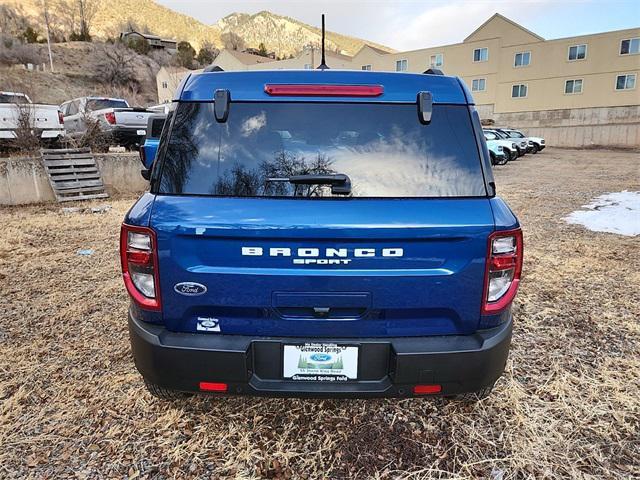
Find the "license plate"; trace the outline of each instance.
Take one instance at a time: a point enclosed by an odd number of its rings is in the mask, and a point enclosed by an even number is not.
[[[359,347],[324,343],[308,343],[300,345],[284,345],[283,374],[284,379],[308,381],[345,381],[357,379],[358,359]]]
[[[146,130],[142,129],[138,130],[137,131],[137,135],[142,136],[146,135]]]

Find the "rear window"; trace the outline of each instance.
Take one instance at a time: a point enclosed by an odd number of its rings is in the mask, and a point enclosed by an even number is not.
[[[87,111],[93,111],[105,109],[110,108],[127,108],[130,106],[123,100],[101,99],[92,99],[87,101],[86,108]]]
[[[215,120],[213,103],[194,103],[182,102],[178,107],[162,160],[158,193],[254,197],[333,197],[330,185],[291,184],[286,179],[296,175],[347,175],[351,181],[351,197],[474,197],[487,195],[478,151],[467,107],[458,105],[434,105],[431,124],[423,125],[419,122],[416,104],[330,103],[273,102],[269,103],[231,103],[228,121],[220,124]]]
[[[1,94],[0,95],[0,103],[3,104],[29,104],[28,100],[25,96],[21,95]]]

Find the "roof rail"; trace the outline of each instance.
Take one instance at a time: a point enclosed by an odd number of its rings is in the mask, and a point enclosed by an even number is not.
[[[220,67],[216,65],[209,65],[203,69],[203,72],[222,72],[225,70]]]
[[[423,72],[423,74],[438,75],[444,75],[443,71],[439,69],[431,68],[430,68]]]

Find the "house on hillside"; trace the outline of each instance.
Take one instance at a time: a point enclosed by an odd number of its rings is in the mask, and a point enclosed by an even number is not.
[[[177,41],[170,39],[164,39],[158,36],[150,34],[137,32],[138,31],[129,31],[127,32],[121,32],[119,37],[121,41],[126,42],[134,40],[143,40],[149,45],[151,49],[164,50],[168,51],[170,53],[175,53],[177,49]]]

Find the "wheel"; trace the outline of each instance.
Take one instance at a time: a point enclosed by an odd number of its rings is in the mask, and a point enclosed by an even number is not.
[[[449,397],[448,398],[455,401],[459,402],[468,403],[474,403],[478,401],[482,400],[488,397],[492,391],[494,385],[490,385],[492,386],[485,387],[475,392],[470,392]]]
[[[502,152],[504,153],[502,159],[498,164],[499,165],[505,165],[509,162],[510,156],[509,152],[508,151],[506,152]]]
[[[518,159],[519,155],[517,150],[515,150],[511,152],[511,156],[510,161],[514,161]]]
[[[145,379],[144,380],[145,386],[150,394],[159,399],[171,401],[176,400],[188,398],[190,394],[169,389],[159,386]]]
[[[490,155],[491,165],[495,165],[498,164],[496,157],[494,153],[490,151]]]
[[[532,152],[533,154],[537,154],[539,150],[539,149],[538,145],[534,143],[533,146]]]

